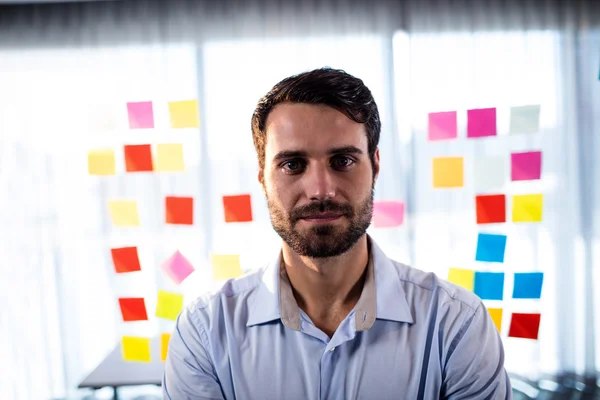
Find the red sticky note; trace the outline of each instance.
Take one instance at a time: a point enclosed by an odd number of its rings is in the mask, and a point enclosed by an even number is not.
[[[119,303],[122,315],[122,317],[124,322],[137,321],[148,320],[144,298],[119,298]]]
[[[506,222],[506,198],[504,194],[500,194],[496,195],[476,195],[476,212],[477,224],[500,223]]]
[[[121,248],[115,248],[111,249],[111,254],[116,273],[124,273],[137,271],[141,270],[138,254],[137,247],[125,247]]]
[[[476,109],[468,110],[467,115],[468,119],[467,124],[467,138],[475,138],[493,136],[497,136],[496,115],[496,108],[485,108],[483,109]]]
[[[167,196],[165,199],[166,221],[167,224],[178,224],[193,225],[193,197],[183,197]]]
[[[512,313],[510,327],[508,336],[510,337],[532,339],[537,340],[538,336],[541,314],[537,313]]]
[[[514,181],[533,180],[537,180],[541,178],[542,151],[532,151],[528,152],[511,153],[511,180]]]
[[[145,144],[141,145],[124,145],[124,153],[126,172],[144,172],[153,171],[153,166],[151,148],[151,144]]]
[[[131,102],[127,103],[127,109],[128,113],[129,125],[130,129],[141,129],[154,128],[153,106],[151,101],[144,101],[142,102]]]
[[[431,141],[453,139],[457,137],[457,115],[456,111],[452,111],[448,112],[444,112],[428,113],[428,139]]]
[[[248,222],[252,221],[252,217],[251,196],[248,194],[241,195],[223,196],[223,204],[225,220],[226,223],[235,222]]]

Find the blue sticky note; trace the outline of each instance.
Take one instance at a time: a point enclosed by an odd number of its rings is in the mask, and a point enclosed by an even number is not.
[[[476,272],[474,282],[474,293],[483,300],[503,300],[504,284],[504,280],[505,274],[502,272]]]
[[[507,236],[503,235],[479,233],[478,237],[476,255],[476,261],[489,262],[504,262],[504,258]]]
[[[543,272],[533,272],[531,273],[515,273],[514,277],[513,298],[518,299],[541,299],[541,294],[543,279]]]

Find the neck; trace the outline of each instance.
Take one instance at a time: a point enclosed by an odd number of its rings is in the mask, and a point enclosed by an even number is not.
[[[339,324],[355,306],[362,292],[366,267],[369,260],[369,253],[366,233],[348,251],[341,255],[329,258],[313,258],[301,256],[296,253],[284,243],[282,250],[283,262],[299,307],[304,310],[318,327],[331,336]]]

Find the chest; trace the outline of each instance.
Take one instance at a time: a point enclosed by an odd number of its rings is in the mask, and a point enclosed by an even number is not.
[[[259,330],[249,331],[244,341],[233,340],[227,352],[227,358],[222,360],[217,371],[227,399],[326,399],[330,400],[371,399],[375,398],[383,400],[390,399],[417,398],[420,386],[425,385],[428,391],[438,392],[441,385],[441,373],[439,353],[434,347],[411,339],[411,331],[408,325],[395,322],[377,321],[372,328],[364,332],[344,331],[343,323],[330,340],[322,336],[312,335],[309,329],[298,331],[287,329],[282,324],[265,326]]]

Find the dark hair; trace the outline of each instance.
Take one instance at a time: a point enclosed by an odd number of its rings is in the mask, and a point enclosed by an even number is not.
[[[253,140],[257,154],[260,169],[264,169],[265,163],[266,134],[265,127],[268,116],[275,106],[281,103],[294,103],[323,104],[331,107],[341,112],[355,122],[365,124],[368,141],[368,152],[372,165],[374,165],[374,155],[379,141],[381,125],[378,109],[370,90],[364,85],[363,81],[339,69],[322,68],[288,77],[276,84],[265,96],[260,99],[254,112],[251,121]]]

